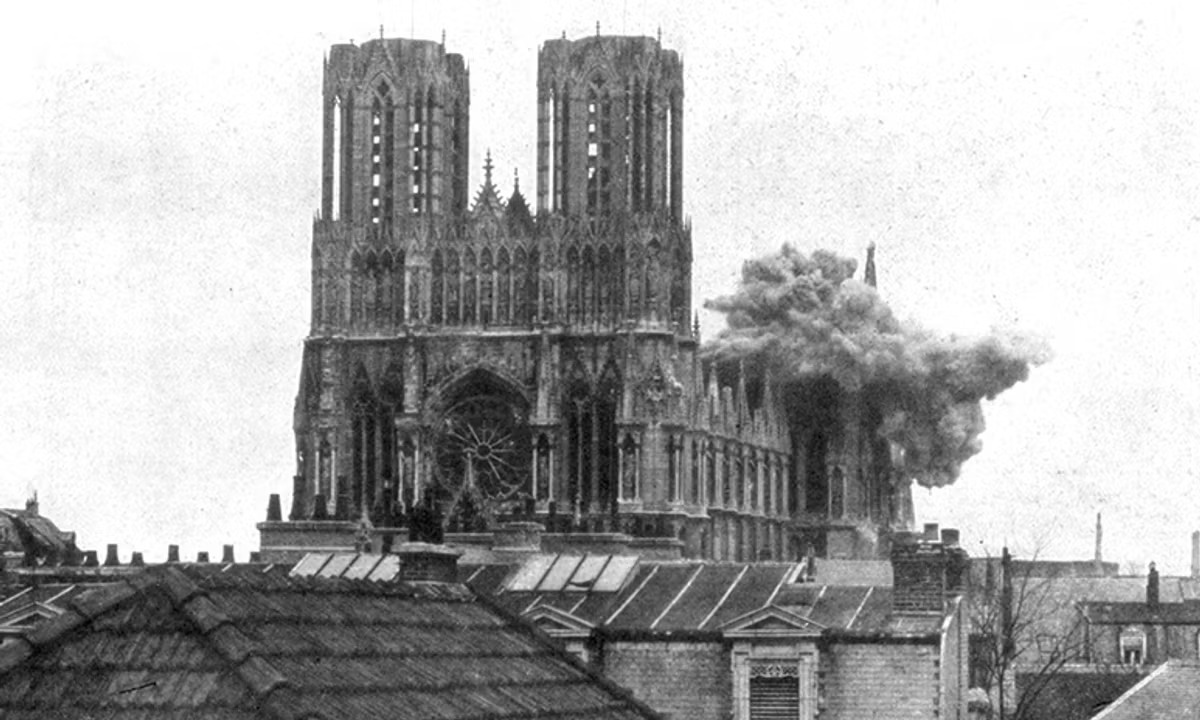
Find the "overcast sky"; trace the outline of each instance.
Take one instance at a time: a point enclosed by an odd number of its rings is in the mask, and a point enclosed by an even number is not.
[[[917,492],[918,520],[959,527],[974,553],[1009,545],[1045,557],[1091,557],[1095,512],[1104,511],[1106,559],[1188,572],[1190,532],[1200,526],[1197,268],[1199,253],[1200,14],[1188,4],[999,2],[736,2],[673,4],[661,2],[429,3],[368,1],[314,4],[59,2],[6,11],[0,54],[0,507],[18,506],[36,489],[44,512],[92,549],[112,542],[160,559],[174,542],[188,555],[234,542],[240,558],[255,547],[269,492],[289,497],[294,461],[292,410],[308,319],[311,218],[318,204],[321,61],[329,44],[386,35],[446,40],[471,66],[473,183],[482,182],[483,153],[489,148],[505,185],[515,168],[533,198],[537,48],[541,40],[600,32],[655,35],[683,54],[686,89],[685,211],[693,221],[695,298],[730,291],[742,260],[789,243],[862,257],[869,241],[878,243],[879,289],[899,314],[947,333],[974,334],[1012,326],[1047,338],[1056,357],[1025,382],[988,405],[984,447],[952,488]],[[701,314],[707,336],[721,328],[720,317]]]

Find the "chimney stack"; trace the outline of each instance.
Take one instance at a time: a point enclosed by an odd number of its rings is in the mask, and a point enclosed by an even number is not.
[[[1159,575],[1154,562],[1149,563],[1149,569],[1147,581],[1146,599],[1146,603],[1149,608],[1156,609],[1159,604]]]
[[[118,549],[117,544],[108,544],[104,564],[105,567],[119,566]]]
[[[959,535],[957,530],[949,529],[940,534],[936,524],[926,524],[922,534],[900,532],[893,534],[891,556],[894,577],[893,586],[893,612],[904,614],[941,614],[945,612],[947,600],[963,591],[968,562],[967,553],[958,546]]]
[[[199,563],[206,564],[210,562],[209,553],[206,551],[199,551],[197,554],[197,558],[196,562]]]
[[[267,515],[267,522],[280,522],[282,519],[280,494],[274,493],[269,496]]]
[[[179,546],[175,544],[170,544],[168,547],[167,563],[178,563],[180,560]]]
[[[234,545],[224,545],[223,548],[222,563],[229,564],[235,563],[234,552]]]
[[[442,545],[420,542],[407,542],[399,545],[396,554],[400,556],[401,565],[398,579],[410,582],[431,582],[454,583],[458,582],[457,563],[462,552]]]
[[[145,564],[142,552],[136,551],[132,553],[130,565],[136,567],[144,567]]]
[[[97,552],[93,550],[89,550],[84,553],[83,567],[99,567]]]
[[[293,497],[291,510],[289,516],[289,520],[295,521],[304,519],[305,512],[305,478],[299,474],[293,477]]]

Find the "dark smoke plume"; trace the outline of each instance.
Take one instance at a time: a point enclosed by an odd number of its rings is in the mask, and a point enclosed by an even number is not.
[[[950,485],[958,476],[963,463],[980,450],[984,421],[981,403],[1027,378],[1031,368],[1050,359],[1042,343],[1000,331],[984,338],[942,337],[897,319],[872,286],[853,280],[856,262],[819,249],[809,257],[786,244],[778,253],[746,262],[737,292],[706,302],[706,307],[726,314],[727,328],[705,347],[705,356],[718,361],[741,360],[753,374],[765,373],[785,389],[829,377],[845,390],[861,394],[883,417],[878,434],[903,450],[903,469],[923,486]]]

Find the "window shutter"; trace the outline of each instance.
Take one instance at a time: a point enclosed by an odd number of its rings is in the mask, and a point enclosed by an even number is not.
[[[751,666],[749,687],[750,720],[796,720],[799,712],[799,668],[794,664],[755,664]]]

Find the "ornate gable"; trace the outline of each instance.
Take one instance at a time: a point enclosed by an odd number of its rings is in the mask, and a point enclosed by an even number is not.
[[[725,637],[750,639],[759,638],[781,638],[814,637],[819,636],[826,628],[822,625],[805,617],[777,606],[772,605],[762,607],[733,619],[720,627]]]

